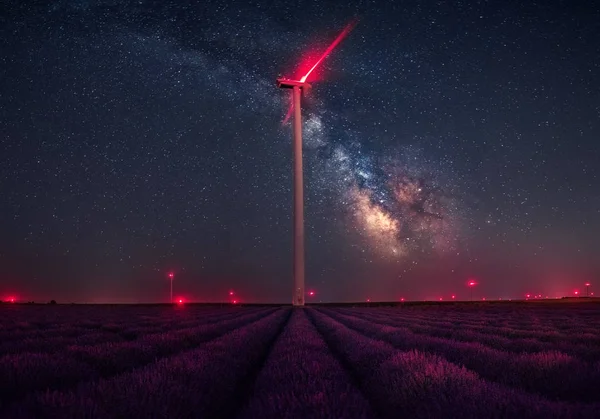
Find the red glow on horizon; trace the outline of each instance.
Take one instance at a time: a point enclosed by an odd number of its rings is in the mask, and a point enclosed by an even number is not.
[[[182,305],[184,304],[184,302],[183,298],[179,298],[178,300],[177,298],[177,304]]]
[[[310,296],[314,296],[315,292],[314,291],[310,291],[309,294]]]
[[[452,295],[451,298],[454,299],[455,299],[455,295]]]
[[[231,291],[229,293],[230,296],[234,295],[234,293],[235,292]]]
[[[11,303],[14,303],[15,301],[15,297],[11,297],[13,296],[9,297],[8,298],[7,300]]]
[[[586,288],[587,287],[591,286],[590,285],[589,281],[588,283],[585,283]]]
[[[232,302],[233,304],[237,304],[237,300],[233,300]]]
[[[403,298],[401,298],[400,301],[403,302],[406,300]]]
[[[365,300],[368,302],[370,302],[370,299]]]
[[[478,284],[473,280],[469,280],[468,285],[470,286],[474,286]]]
[[[300,80],[303,84],[307,80],[310,75],[315,69],[333,50],[352,30],[356,26],[357,22],[356,20],[349,23],[338,36],[330,45],[316,62]]]
[[[576,290],[575,292],[574,290],[574,294],[577,295],[579,294],[579,291]]]
[[[169,272],[168,276],[171,280],[172,279],[174,278],[174,274],[173,272]]]

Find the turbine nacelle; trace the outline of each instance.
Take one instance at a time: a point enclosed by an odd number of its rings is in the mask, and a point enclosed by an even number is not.
[[[284,78],[278,78],[277,81],[277,87],[280,88],[288,88],[292,89],[296,86],[300,88],[301,89],[306,89],[311,88],[311,85],[305,82]]]

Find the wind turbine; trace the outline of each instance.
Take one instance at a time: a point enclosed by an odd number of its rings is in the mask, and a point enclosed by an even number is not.
[[[277,88],[292,89],[292,105],[294,115],[293,132],[293,243],[293,278],[294,284],[292,302],[293,306],[304,306],[305,298],[304,284],[305,276],[304,227],[304,211],[303,178],[301,97],[301,91],[311,87],[306,80],[315,69],[354,27],[356,22],[349,23],[305,75],[298,80],[283,78],[277,78]]]
[[[170,303],[173,304],[173,285],[174,273],[169,271],[168,276],[170,280]]]

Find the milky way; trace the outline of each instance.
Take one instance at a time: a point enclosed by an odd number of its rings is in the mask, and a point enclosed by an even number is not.
[[[368,248],[381,256],[400,261],[408,259],[416,252],[447,252],[453,249],[458,241],[464,214],[469,210],[469,203],[461,202],[454,194],[456,185],[439,183],[448,178],[448,173],[441,173],[428,166],[429,162],[416,147],[407,147],[383,158],[373,154],[366,154],[358,142],[350,149],[338,143],[329,155],[320,157],[328,170],[323,170],[324,175],[320,180],[320,187],[333,190],[336,194],[340,207],[345,209],[347,223],[351,224],[367,238]],[[318,116],[312,115],[304,122],[304,138],[310,148],[328,149],[332,147],[326,136],[322,121]]]

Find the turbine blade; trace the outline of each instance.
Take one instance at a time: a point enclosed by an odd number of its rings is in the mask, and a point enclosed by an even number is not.
[[[282,125],[284,125],[288,122],[291,117],[294,108],[293,101],[291,101],[291,102],[286,115],[283,121],[282,120]]]
[[[357,23],[357,19],[348,24],[322,55],[307,73],[299,80],[304,83],[309,76],[314,70],[333,50],[349,33],[353,30]]]

